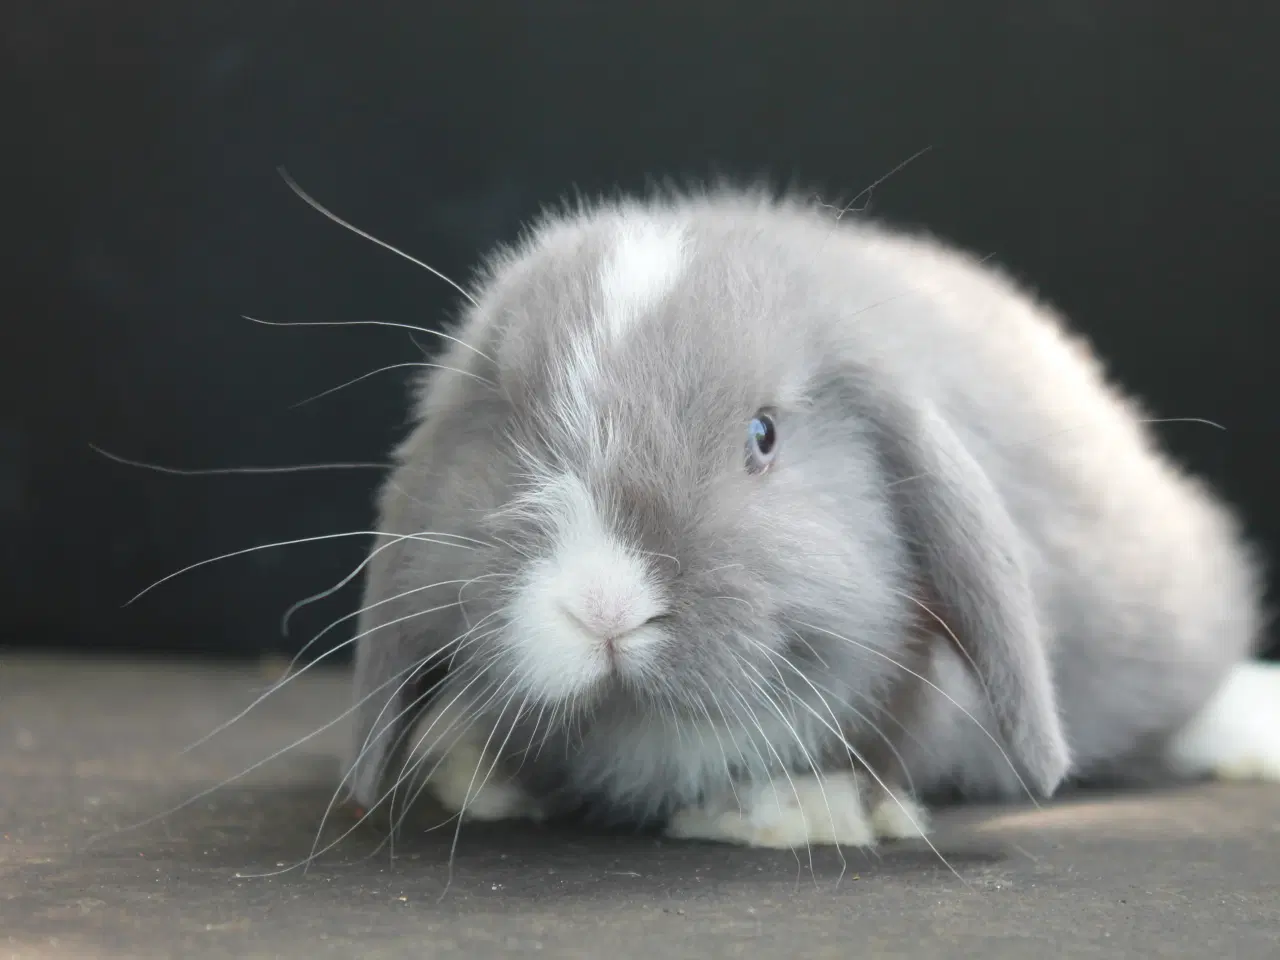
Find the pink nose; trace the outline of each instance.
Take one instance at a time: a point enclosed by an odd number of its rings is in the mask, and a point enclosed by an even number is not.
[[[649,621],[646,611],[628,608],[625,604],[607,604],[596,602],[585,602],[572,605],[566,604],[563,608],[565,614],[575,625],[593,637],[609,643],[639,628]]]

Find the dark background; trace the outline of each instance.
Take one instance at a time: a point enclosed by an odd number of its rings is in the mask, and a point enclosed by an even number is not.
[[[0,355],[0,643],[221,654],[288,652],[358,600],[355,584],[299,616],[292,638],[281,638],[278,617],[292,602],[334,584],[364,556],[361,537],[259,552],[187,572],[125,610],[120,605],[146,584],[193,561],[260,543],[369,527],[374,470],[263,476],[172,477],[108,462],[88,446],[179,468],[384,460],[407,415],[403,371],[383,374],[296,410],[290,405],[375,367],[421,358],[403,332],[372,327],[275,329],[240,320],[437,322],[456,302],[449,287],[325,220],[293,196],[274,170],[282,164],[317,198],[343,216],[462,280],[480,252],[567,190],[642,186],[650,175],[761,175],[848,199],[923,148],[933,148],[870,193],[870,213],[924,226],[1002,262],[1075,318],[1118,374],[1159,416],[1210,418],[1228,429],[1168,424],[1160,436],[1245,511],[1258,542],[1280,556],[1275,363],[1280,5],[1248,2],[922,2],[760,3],[614,4],[134,0],[129,4],[11,0],[3,6],[4,333]]]

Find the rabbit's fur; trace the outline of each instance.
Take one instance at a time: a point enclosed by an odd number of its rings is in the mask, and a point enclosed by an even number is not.
[[[1247,662],[1261,635],[1259,570],[1228,511],[1157,449],[1135,406],[1109,386],[1086,345],[1066,334],[1056,316],[995,269],[940,243],[754,192],[724,191],[587,205],[545,216],[517,246],[493,257],[449,346],[422,382],[412,431],[380,496],[380,540],[369,563],[356,666],[356,752],[349,775],[357,802],[376,806],[411,761],[445,805],[477,817],[540,816],[581,806],[624,821],[665,819],[674,833],[780,846],[822,841],[856,843],[923,830],[925,813],[910,798],[952,788],[970,795],[1052,794],[1066,777],[1124,774],[1149,765],[1194,775],[1216,771],[1252,723],[1254,770],[1278,776],[1277,676]],[[747,469],[748,424],[764,409],[777,424],[776,458],[764,470]],[[1229,696],[1209,737],[1192,721],[1244,671],[1252,693]],[[1262,733],[1256,701],[1273,695]]]

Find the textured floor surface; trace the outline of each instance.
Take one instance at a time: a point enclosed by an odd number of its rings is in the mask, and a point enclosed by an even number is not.
[[[841,957],[999,958],[1076,957],[1280,958],[1280,788],[1200,786],[1061,801],[1045,809],[972,809],[941,813],[935,843],[960,879],[922,844],[899,844],[876,855],[848,852],[846,872],[830,850],[810,863],[789,854],[525,827],[463,830],[449,881],[450,829],[403,837],[392,855],[374,830],[359,830],[303,871],[287,869],[309,855],[337,779],[344,720],[226,786],[213,787],[338,717],[347,706],[344,674],[303,675],[211,742],[182,756],[182,749],[250,703],[273,678],[250,668],[0,657],[0,957],[43,958],[413,958],[529,955],[596,958]],[[168,817],[131,831],[116,830],[212,790]],[[338,810],[323,831],[326,843],[351,825],[350,815]]]

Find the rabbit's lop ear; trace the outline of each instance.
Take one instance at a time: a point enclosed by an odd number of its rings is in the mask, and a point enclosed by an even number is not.
[[[932,407],[890,404],[884,449],[890,470],[890,489],[925,579],[942,608],[934,611],[949,627],[978,674],[1005,745],[1031,787],[1047,797],[1061,784],[1070,764],[1069,750],[1059,716],[1048,660],[1016,529],[992,482],[949,424]]]
[[[425,694],[438,678],[425,674],[419,669],[423,659],[415,653],[412,639],[399,633],[396,625],[386,625],[374,634],[375,642],[362,638],[356,645],[353,691],[355,707],[347,780],[349,797],[366,810],[372,809],[383,796],[382,786],[388,771],[403,754],[411,728],[424,709]],[[370,629],[362,623],[361,632]]]

